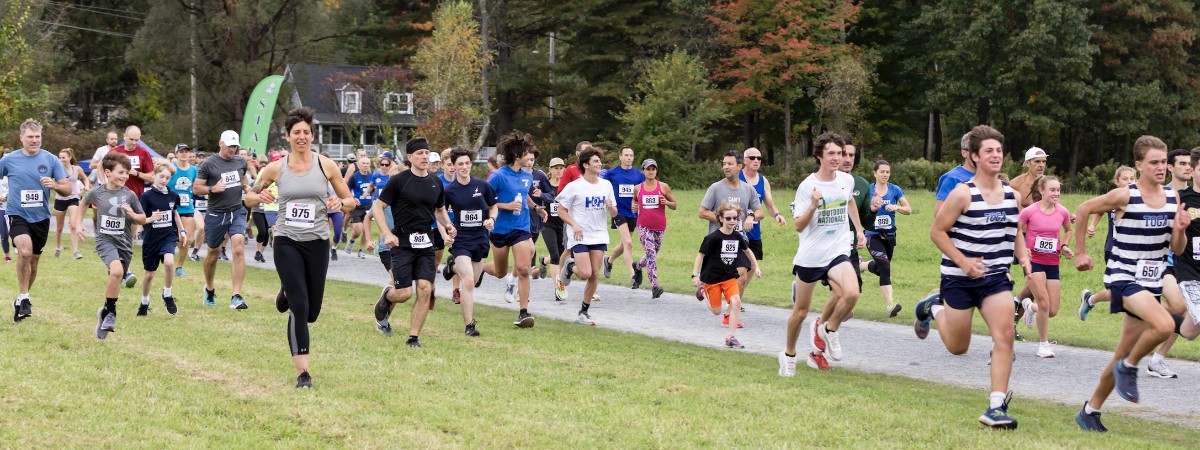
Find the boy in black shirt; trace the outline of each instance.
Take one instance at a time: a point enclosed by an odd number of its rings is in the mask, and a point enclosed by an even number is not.
[[[741,294],[738,285],[739,275],[736,264],[739,254],[744,254],[751,263],[756,276],[761,277],[761,272],[755,259],[749,248],[749,243],[743,234],[734,230],[739,221],[740,208],[727,202],[721,202],[715,212],[722,225],[704,238],[694,262],[692,278],[693,285],[699,289],[703,285],[702,295],[707,298],[713,314],[722,314],[722,294],[729,303],[728,331],[725,341],[726,347],[739,349],[745,347],[734,337],[738,327],[741,304]]]
[[[165,277],[162,299],[167,312],[172,315],[176,315],[177,307],[171,292],[175,266],[174,252],[178,242],[186,240],[186,233],[178,213],[178,197],[168,189],[167,184],[172,176],[171,170],[165,162],[154,166],[153,185],[144,192],[140,199],[143,211],[148,215],[162,212],[146,229],[142,257],[145,271],[142,289],[142,297],[137,316],[147,316],[149,309],[151,284],[160,262],[164,265]]]

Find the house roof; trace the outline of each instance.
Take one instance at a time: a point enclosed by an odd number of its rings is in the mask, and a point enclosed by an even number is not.
[[[409,70],[391,67],[376,67],[341,65],[312,65],[296,64],[286,66],[285,81],[295,88],[291,100],[294,107],[305,106],[316,109],[314,117],[317,123],[332,124],[356,123],[361,124],[381,123],[384,119],[380,106],[383,101],[376,96],[387,94],[380,89],[370,87],[390,78],[407,78],[410,74]],[[349,114],[342,113],[338,94],[344,90],[357,91],[361,92],[360,102],[361,106],[360,113],[351,118]],[[419,120],[415,115],[392,113],[387,116],[395,126],[416,126]],[[394,89],[401,94],[412,91],[402,80]]]

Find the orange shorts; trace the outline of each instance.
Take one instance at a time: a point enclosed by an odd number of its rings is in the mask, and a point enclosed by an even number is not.
[[[714,284],[704,284],[704,288],[707,294],[710,308],[720,308],[722,304],[722,294],[727,301],[732,299],[733,296],[740,295],[740,291],[737,278]]]

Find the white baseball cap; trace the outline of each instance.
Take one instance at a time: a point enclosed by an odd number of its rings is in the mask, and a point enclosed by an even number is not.
[[[1028,162],[1033,159],[1040,158],[1045,158],[1049,155],[1042,149],[1037,147],[1032,147],[1026,152],[1024,161]]]
[[[440,162],[441,160],[440,156],[439,154],[434,152],[430,152],[429,157],[429,162]]]
[[[238,133],[232,130],[225,130],[220,137],[220,142],[227,146],[236,146],[240,147],[239,138]]]

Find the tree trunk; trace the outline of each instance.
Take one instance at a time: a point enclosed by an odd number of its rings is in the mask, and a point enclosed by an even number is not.
[[[1069,150],[1068,156],[1069,160],[1068,165],[1068,176],[1072,177],[1076,175],[1078,167],[1078,155],[1082,134],[1082,130],[1072,128],[1070,133]]]
[[[933,129],[931,135],[933,150],[931,161],[941,161],[943,158],[943,148],[944,144],[941,118],[941,114],[939,110],[934,110],[932,114],[933,123],[932,124]]]
[[[790,172],[792,168],[793,160],[792,125],[792,98],[789,93],[784,100],[784,132],[785,136],[784,155],[784,168],[785,172]]]
[[[754,147],[755,113],[753,112],[748,112],[744,114],[743,129],[743,148]]]
[[[933,161],[934,145],[934,141],[933,137],[935,116],[935,112],[931,110],[928,116],[927,126],[925,136],[925,145],[924,158],[928,161]]]

